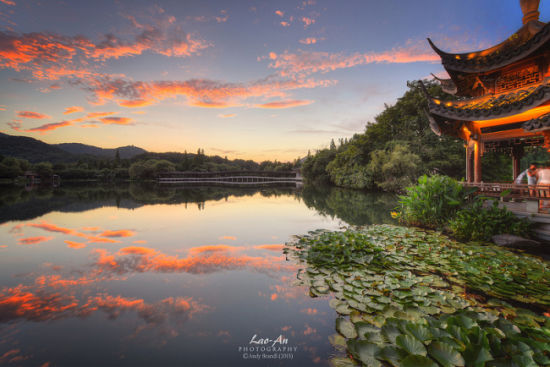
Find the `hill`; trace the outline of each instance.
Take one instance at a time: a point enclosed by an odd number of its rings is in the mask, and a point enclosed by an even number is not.
[[[77,143],[62,143],[54,145],[65,151],[75,155],[91,155],[99,157],[108,158],[115,158],[116,152],[118,150],[121,159],[129,159],[134,157],[137,155],[147,153],[147,151],[141,148],[132,145],[116,148],[108,149],[104,148],[100,148],[95,146]]]
[[[78,159],[57,146],[48,144],[33,138],[21,136],[16,136],[0,133],[0,155],[18,158],[25,159],[33,163],[44,161],[49,161],[55,163],[72,161]]]
[[[21,136],[17,136],[0,133],[0,155],[13,157],[27,160],[33,163],[47,161],[54,163],[67,162],[73,162],[85,157],[94,157],[114,159],[118,148],[121,160],[124,159],[132,158],[138,155],[148,153],[144,149],[133,146],[128,146],[110,149],[101,148],[94,146],[77,143],[49,144],[33,138]]]

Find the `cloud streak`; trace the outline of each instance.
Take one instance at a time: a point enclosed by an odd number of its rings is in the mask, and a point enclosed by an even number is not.
[[[20,117],[30,119],[47,119],[51,118],[51,117],[45,114],[40,113],[36,112],[28,111],[18,111],[17,116]]]

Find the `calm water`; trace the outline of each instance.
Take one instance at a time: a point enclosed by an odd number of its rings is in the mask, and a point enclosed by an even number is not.
[[[395,204],[394,197],[333,189],[267,189],[167,188],[132,186],[63,187],[53,190],[24,190],[4,187],[0,193],[0,365],[43,366],[295,366],[326,365],[330,356],[337,354],[327,338],[334,333],[335,312],[328,306],[328,298],[310,298],[305,288],[293,285],[298,267],[282,255],[283,244],[293,235],[319,228],[336,229],[343,225],[391,222],[389,212]],[[288,343],[279,345],[280,353],[269,352],[259,353],[288,359],[253,359],[258,352],[246,352],[254,335],[255,339],[283,337]]]

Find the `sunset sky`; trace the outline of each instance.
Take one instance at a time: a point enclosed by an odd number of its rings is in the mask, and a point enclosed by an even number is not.
[[[77,142],[109,148],[132,144],[151,151],[195,151],[200,147],[208,154],[261,161],[267,159],[291,160],[328,145],[331,139],[347,137],[364,130],[365,125],[406,90],[406,81],[430,77],[430,73],[444,75],[439,60],[426,41],[429,36],[442,50],[466,52],[486,48],[500,42],[522,26],[519,0],[407,1],[403,0],[207,1],[152,1],[0,0],[0,131],[8,134],[31,136],[49,143]],[[550,0],[541,0],[541,21],[550,20]]]

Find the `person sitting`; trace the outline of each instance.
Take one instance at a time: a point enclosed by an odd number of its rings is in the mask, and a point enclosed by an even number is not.
[[[529,192],[530,196],[535,196],[535,190],[531,188],[537,185],[538,177],[537,175],[538,171],[537,167],[535,164],[531,164],[528,169],[524,171],[515,179],[514,183],[517,184],[521,184],[524,177],[527,176],[527,185],[528,183],[530,189]]]

